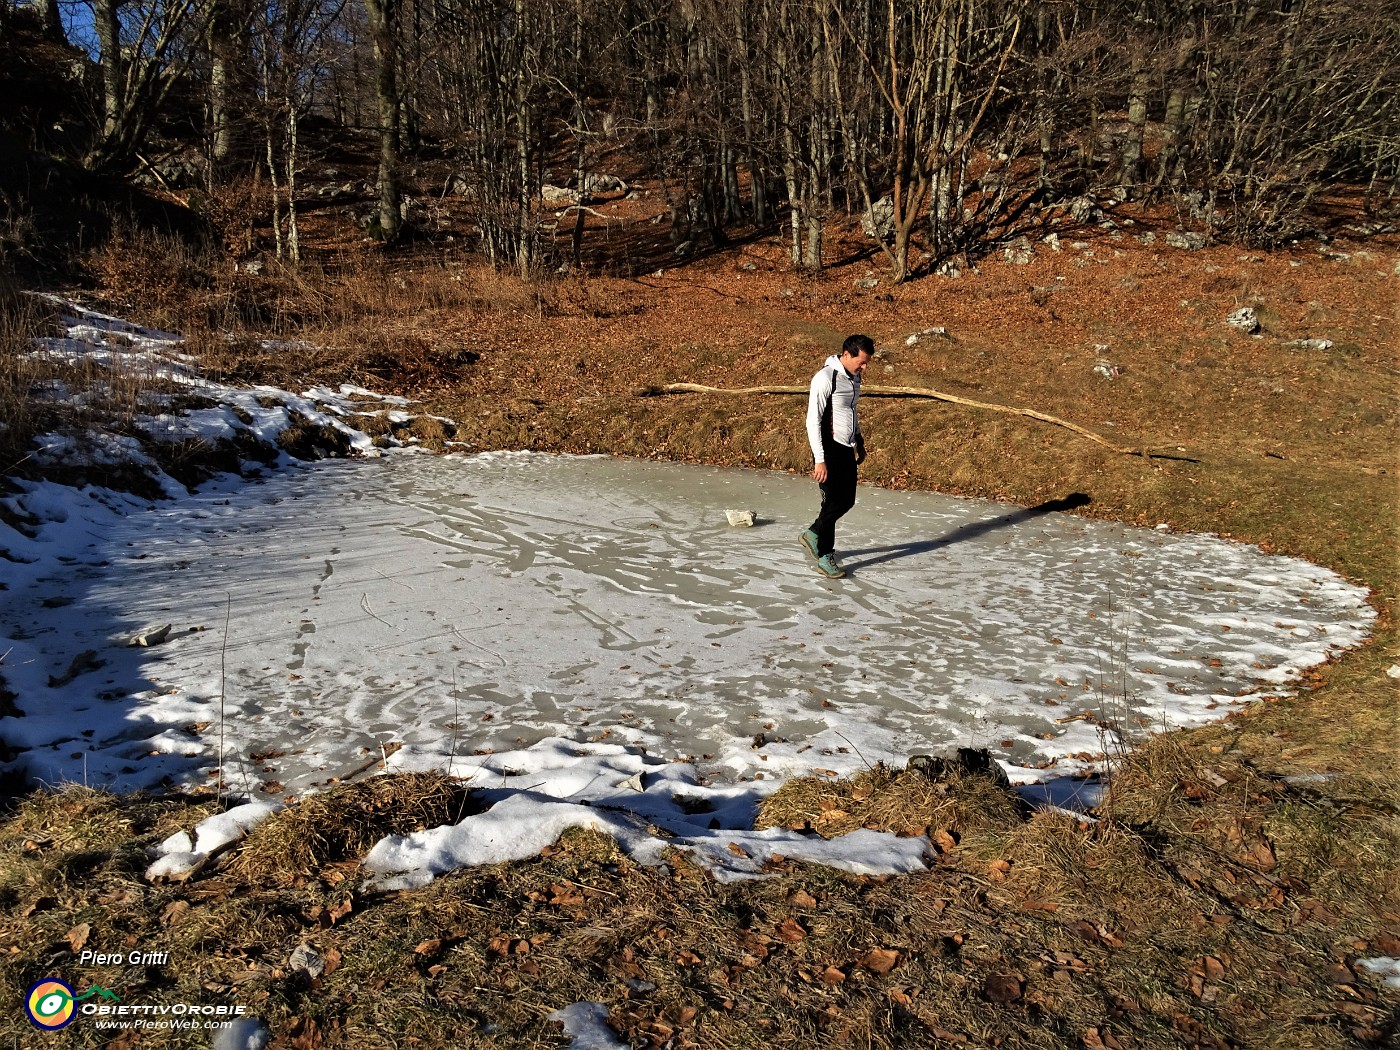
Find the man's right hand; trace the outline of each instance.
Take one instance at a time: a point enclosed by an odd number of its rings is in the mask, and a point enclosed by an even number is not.
[[[823,484],[827,479],[828,474],[826,464],[823,462],[815,465],[812,476],[819,484]]]

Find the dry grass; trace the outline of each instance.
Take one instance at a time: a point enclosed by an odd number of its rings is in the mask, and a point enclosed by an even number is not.
[[[257,826],[238,850],[230,866],[231,872],[255,885],[289,885],[317,877],[326,866],[347,861],[355,862],[381,838],[453,823],[477,809],[464,782],[442,774],[425,772],[375,778],[304,797]]]
[[[774,827],[814,831],[829,839],[864,827],[906,835],[937,836],[940,832],[956,840],[971,832],[1014,827],[1025,818],[1015,794],[986,776],[953,771],[945,779],[933,780],[919,772],[897,771],[878,764],[851,777],[835,780],[812,776],[791,779],[765,800],[754,826],[760,829]]]
[[[1390,1020],[1374,989],[1349,973],[1338,940],[1380,952],[1390,941],[1367,942],[1360,917],[1315,900],[1283,851],[1272,873],[1237,863],[1197,872],[1199,827],[1172,838],[1118,822],[1090,825],[1048,813],[972,831],[926,875],[875,879],[784,862],[765,881],[720,885],[678,853],[658,869],[639,868],[598,832],[572,831],[536,860],[454,872],[419,892],[367,895],[347,861],[381,834],[408,830],[408,819],[452,820],[462,786],[430,775],[384,777],[302,802],[258,828],[237,850],[186,886],[148,886],[139,878],[146,846],[208,814],[214,804],[72,791],[31,796],[0,828],[0,935],[19,950],[0,956],[0,977],[18,986],[54,970],[117,990],[127,1002],[249,1002],[280,1041],[317,1046],[525,1047],[559,1045],[550,1012],[573,1001],[607,1002],[610,1023],[635,1047],[852,1045],[879,1049],[963,1044],[1013,1047],[1201,1045],[1331,1047],[1378,1045]],[[836,786],[840,796],[902,821],[937,804],[904,777],[886,774]],[[91,948],[133,943],[145,951],[170,951],[178,967],[74,967],[71,958],[78,937]],[[289,959],[304,944],[326,965],[319,978],[295,971]],[[75,1024],[72,1045],[98,1046],[102,1033]],[[21,1018],[0,1018],[0,1038],[21,1037]]]
[[[53,413],[51,409],[33,397],[35,387],[50,377],[49,370],[30,355],[30,340],[48,330],[48,319],[36,300],[19,292],[4,269],[0,266],[0,465],[7,474],[29,451],[32,437],[46,428]]]

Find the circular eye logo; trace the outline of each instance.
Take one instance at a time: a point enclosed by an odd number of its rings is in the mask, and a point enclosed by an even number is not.
[[[37,1027],[46,1031],[56,1031],[67,1026],[75,1017],[75,998],[72,988],[63,981],[55,978],[45,978],[30,987],[26,1000],[26,1012],[31,1022]]]

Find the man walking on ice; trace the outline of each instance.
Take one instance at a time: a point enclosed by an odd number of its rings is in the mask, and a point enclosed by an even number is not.
[[[834,556],[835,527],[837,522],[855,503],[858,464],[866,457],[857,411],[862,374],[874,355],[874,342],[866,335],[852,335],[845,340],[840,355],[832,355],[811,380],[806,427],[815,462],[812,476],[819,483],[821,494],[820,510],[815,522],[799,536],[802,544],[817,561],[818,568],[826,577],[837,578],[846,575]]]

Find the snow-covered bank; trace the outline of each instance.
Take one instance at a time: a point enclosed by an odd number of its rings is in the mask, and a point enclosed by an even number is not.
[[[223,779],[237,794],[270,799],[387,769],[440,769],[471,777],[496,805],[458,826],[382,843],[369,862],[387,878],[413,884],[453,865],[533,851],[572,821],[606,829],[642,856],[668,843],[717,853],[733,874],[757,872],[771,853],[847,863],[851,847],[747,830],[757,803],[785,777],[814,771],[833,776],[963,744],[991,748],[1018,782],[1053,780],[1086,767],[1116,734],[1205,723],[1264,689],[1285,693],[1304,669],[1362,641],[1373,615],[1361,590],[1316,566],[1209,536],[1184,536],[933,494],[864,489],[840,536],[850,577],[832,582],[815,575],[794,538],[816,505],[810,480],[778,473],[523,453],[430,457],[399,449],[379,458],[309,464],[287,461],[253,479],[224,477],[155,505],[105,490],[26,482],[4,505],[26,528],[4,530],[1,670],[24,716],[0,719],[15,764],[37,778],[125,789],[207,781],[223,757]],[[341,418],[372,403],[366,391],[244,391],[208,383],[181,367],[166,336],[127,332],[125,352],[159,353],[211,406],[150,419],[154,432],[226,436],[243,428],[268,441],[298,416],[345,431],[353,447],[378,453]],[[917,859],[895,840],[859,843],[859,855],[895,871]],[[48,349],[79,354],[106,330],[82,318],[90,331]],[[126,644],[143,629],[170,623],[168,639],[148,649]],[[755,510],[756,528],[730,528],[726,509]]]

